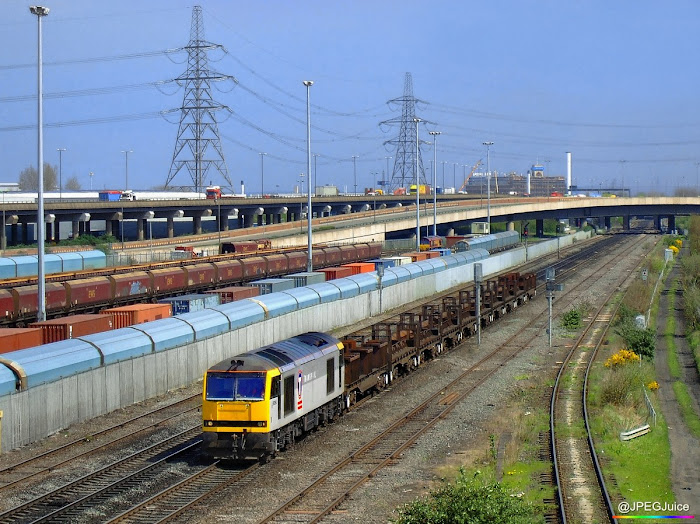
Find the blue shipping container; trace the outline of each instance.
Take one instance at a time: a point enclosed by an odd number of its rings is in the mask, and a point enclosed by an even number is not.
[[[168,298],[159,300],[159,303],[169,303],[172,307],[173,315],[177,315],[185,313],[200,311],[206,308],[215,307],[219,305],[219,295],[215,294],[190,294],[177,297]]]

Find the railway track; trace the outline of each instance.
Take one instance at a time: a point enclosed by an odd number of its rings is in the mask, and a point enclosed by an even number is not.
[[[88,438],[82,437],[35,455],[28,459],[5,467],[0,470],[0,494],[9,490],[28,483],[29,480],[69,466],[84,457],[122,444],[129,439],[140,438],[145,438],[163,425],[199,409],[199,401],[200,395],[195,395],[146,412],[114,425],[92,433]],[[145,420],[148,424],[144,426],[137,426]],[[126,434],[121,434],[126,427]],[[131,425],[136,427],[128,429]]]
[[[102,503],[98,491],[110,493],[110,498],[114,498],[116,493],[122,493],[118,496],[121,498],[125,491],[133,490],[133,479],[132,475],[137,468],[132,466],[130,473],[124,474],[119,478],[110,478],[108,489],[103,486],[81,488],[85,494],[79,497],[68,491],[70,489],[70,485],[54,493],[50,493],[43,497],[30,501],[22,506],[0,515],[0,522],[14,522],[26,520],[26,512],[36,505],[37,512],[33,515],[39,515],[34,520],[43,518],[55,521],[62,519],[68,522],[88,506],[92,507]],[[164,510],[165,516],[160,518],[171,518],[183,513],[187,507],[207,499],[215,493],[228,486],[235,485],[245,486],[250,474],[255,469],[252,469],[246,473],[236,473],[225,478],[217,478],[216,467],[208,467],[209,473],[202,472],[200,468],[194,473],[203,480],[197,482],[202,486],[198,491],[189,488],[195,485],[194,481],[184,481],[174,486],[169,486],[163,493],[159,493],[157,502],[168,509]],[[443,393],[442,403],[437,402],[437,407],[433,404],[430,408],[426,407],[424,413],[411,418],[415,420],[419,425],[424,423],[430,411],[437,411],[437,415],[433,416],[436,422],[447,414],[458,401],[478,386],[479,380],[476,369],[474,369],[474,376],[469,380],[478,382],[469,390],[468,386],[466,391],[462,389]],[[80,498],[79,504],[61,509],[59,513],[46,513],[42,516],[39,508],[49,506],[55,510],[57,502],[68,498],[72,500]],[[123,521],[130,520],[130,515],[137,519],[138,512],[143,512],[145,507],[149,512],[156,503],[156,498],[148,498],[151,504],[145,503],[140,506],[136,502],[133,509],[134,513],[130,512],[118,518]],[[189,439],[194,439],[199,432],[199,427],[190,429],[194,433],[188,433]],[[153,513],[146,513],[148,522],[156,518]],[[488,370],[478,372],[487,374],[481,381],[482,382],[488,378]],[[404,434],[415,434],[418,432],[407,429]],[[166,450],[177,444],[163,444]],[[183,460],[174,454],[169,460]],[[496,372],[502,364],[498,364],[493,369],[491,374]],[[153,470],[145,474],[149,477],[154,477]],[[602,246],[594,246],[590,249],[597,250],[602,249]],[[93,475],[104,475],[106,472],[98,471]],[[183,494],[182,489],[189,489],[189,494]],[[584,257],[591,253],[584,253],[578,255]],[[510,359],[516,354],[511,351]],[[566,262],[561,261],[562,268]],[[486,360],[481,365],[486,366]],[[501,353],[508,353],[502,349]],[[391,452],[390,457],[396,454]],[[79,480],[84,483],[84,478]],[[382,453],[380,450],[374,453]],[[173,498],[176,502],[173,506]],[[110,515],[116,515],[113,511]],[[67,515],[61,518],[61,514]],[[16,514],[18,518],[12,518]],[[435,300],[433,296],[430,301]],[[450,400],[445,402],[446,398]],[[521,348],[526,346],[518,346]]]
[[[549,437],[558,495],[559,519],[562,523],[573,522],[612,522],[614,511],[598,459],[589,425],[587,405],[588,378],[590,369],[603,342],[619,307],[613,300],[624,280],[630,280],[635,273],[633,269],[617,286],[613,286],[605,301],[592,316],[589,323],[577,339],[561,365],[555,383],[550,403],[550,430]],[[585,435],[580,432],[580,426],[585,427]]]

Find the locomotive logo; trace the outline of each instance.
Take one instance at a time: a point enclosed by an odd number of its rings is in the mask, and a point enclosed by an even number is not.
[[[301,370],[299,370],[298,375],[298,389],[297,387],[298,392],[297,409],[301,410],[303,406],[302,401],[302,391],[303,379],[303,375]]]

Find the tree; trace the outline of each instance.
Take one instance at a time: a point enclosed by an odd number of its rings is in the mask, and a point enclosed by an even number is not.
[[[65,189],[71,191],[80,191],[82,188],[77,176],[72,176],[66,181],[65,185]]]
[[[21,191],[38,191],[38,174],[36,168],[30,166],[24,169],[20,174],[18,182]],[[52,191],[58,189],[58,183],[57,168],[47,163],[44,163],[43,175],[44,181],[44,191]]]

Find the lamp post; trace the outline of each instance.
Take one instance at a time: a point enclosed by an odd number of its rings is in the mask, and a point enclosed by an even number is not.
[[[5,195],[6,189],[3,188],[2,193],[2,202],[3,206],[2,217],[2,226],[3,228],[2,233],[2,237],[0,237],[1,242],[0,243],[0,249],[4,251],[7,247],[6,236],[6,225],[5,202]]]
[[[481,143],[487,147],[487,219],[488,229],[487,233],[490,233],[490,223],[491,219],[490,208],[490,179],[491,175],[490,170],[490,147],[495,143],[491,141],[486,141]]]
[[[261,159],[261,197],[264,197],[264,157],[268,154],[264,152],[260,152],[259,154]]]
[[[44,183],[43,176],[43,103],[42,80],[42,17],[47,16],[49,12],[49,8],[41,6],[30,6],[30,12],[37,16],[38,24],[38,201],[37,224],[38,262],[38,304],[37,321],[46,321],[45,292],[44,240],[45,236],[45,224],[43,194]]]
[[[307,94],[307,175],[307,224],[308,222],[307,230],[308,253],[307,262],[307,272],[312,272],[313,268],[312,255],[312,213],[311,190],[311,157],[310,112],[310,88],[314,82],[310,80],[306,80],[302,83],[306,86]]]
[[[120,151],[125,154],[125,188],[123,189],[127,190],[129,189],[128,182],[128,155],[134,151],[130,150],[122,150],[124,151]]]
[[[422,119],[416,118],[413,119],[416,125],[416,145],[415,166],[414,164],[415,172],[416,202],[416,252],[420,252],[420,213],[419,196],[420,192],[419,187],[419,169],[418,165],[419,161],[419,141],[418,126]]]
[[[317,154],[313,154],[314,160],[314,180],[313,182],[314,196],[316,196],[315,193],[317,186],[318,188],[317,177],[317,158],[321,155]]]
[[[57,150],[59,153],[59,200],[62,200],[62,152],[66,151],[66,149],[64,148],[58,148]]]
[[[389,160],[392,159],[392,156],[387,156],[385,157],[387,166],[386,167],[386,175],[388,175],[389,169]],[[386,180],[383,176],[383,182],[382,187],[384,191],[385,195],[386,193]]]
[[[441,161],[442,167],[442,186],[443,192],[444,194],[445,184],[445,165],[449,162],[445,161]]]
[[[89,173],[90,181],[90,188],[91,192],[93,188],[93,185],[92,185],[94,173],[92,172]]]
[[[357,193],[357,185],[356,166],[356,159],[358,158],[357,154],[352,156],[353,162],[354,184],[354,194],[356,197]]]
[[[437,166],[436,153],[436,137],[442,133],[438,131],[429,131],[429,135],[433,136],[434,141],[434,145],[433,178],[433,236],[437,236],[437,194],[436,190],[437,182],[436,170]]]
[[[460,164],[456,163],[453,163],[453,185],[455,193],[457,192],[456,183],[456,167]]]
[[[220,200],[217,196],[215,199],[217,206],[217,226],[218,238],[218,242],[219,254],[221,251],[221,219],[220,204]]]

